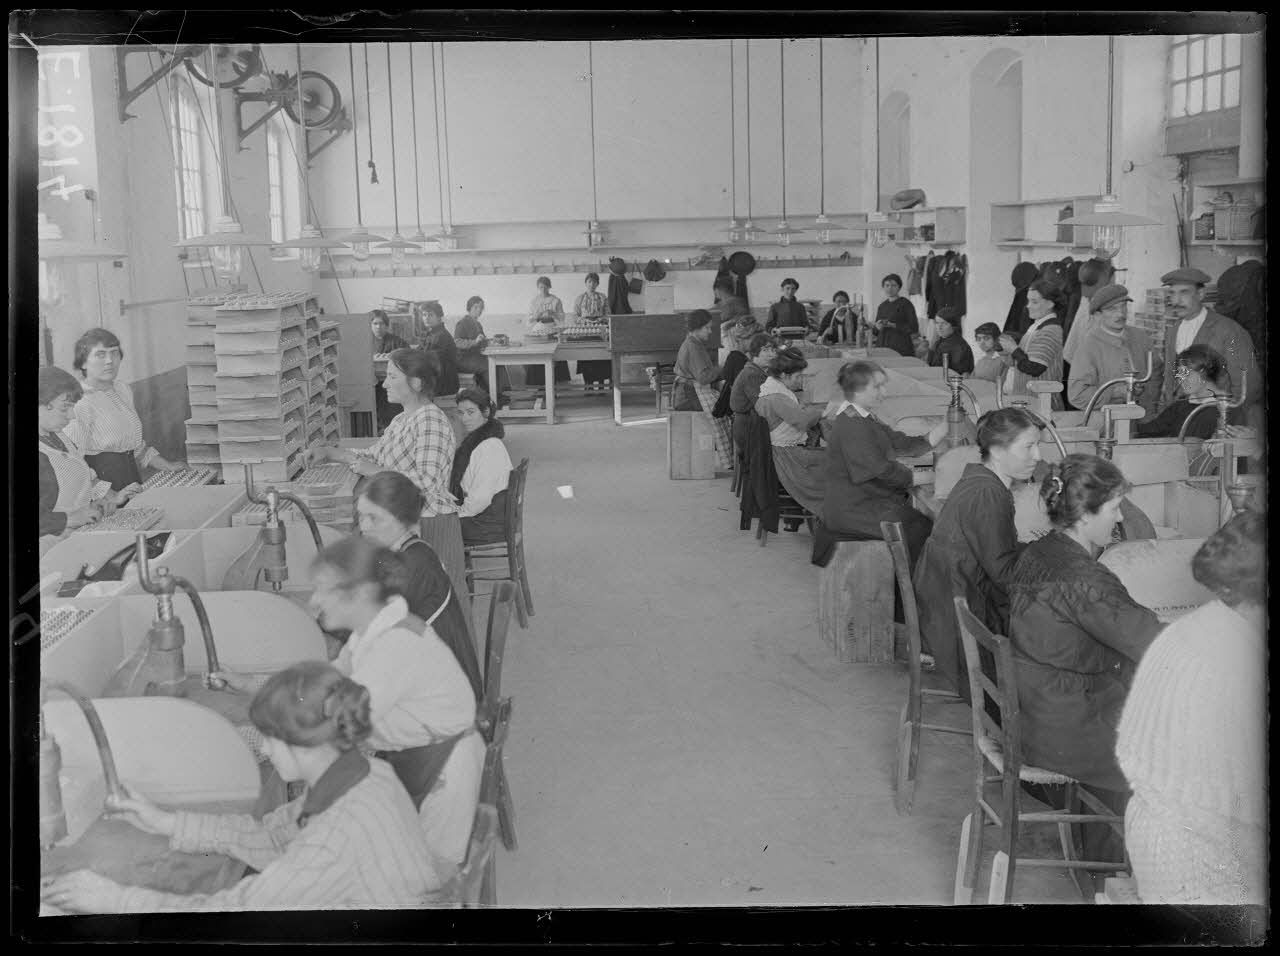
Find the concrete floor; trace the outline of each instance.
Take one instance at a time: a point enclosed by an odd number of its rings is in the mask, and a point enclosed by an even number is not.
[[[778,534],[761,549],[751,532],[738,532],[738,507],[728,480],[670,481],[666,475],[666,424],[613,425],[609,398],[578,396],[559,401],[560,425],[511,423],[506,440],[513,459],[531,458],[524,523],[535,615],[525,631],[512,622],[503,677],[503,690],[514,698],[514,717],[504,757],[517,811],[518,851],[498,851],[499,904],[520,907],[732,906],[950,903],[961,822],[970,805],[968,737],[925,735],[913,816],[900,818],[894,811],[892,783],[896,726],[905,688],[905,668],[838,663],[815,626],[818,570],[810,565],[808,532]],[[1018,902],[1079,902],[1065,871],[1021,870],[1015,882]],[[652,394],[632,391],[624,406],[626,420],[653,418]],[[1027,839],[1027,855],[1052,855],[1057,832],[1045,827]],[[968,721],[968,711],[957,707],[951,719]],[[564,484],[574,489],[570,500],[556,492]],[[484,601],[475,610],[483,634]]]

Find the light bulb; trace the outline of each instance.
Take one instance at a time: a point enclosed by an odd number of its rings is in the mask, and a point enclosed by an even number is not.
[[[370,255],[370,244],[368,240],[356,241],[351,243],[353,258],[357,261],[367,261]]]
[[[791,243],[791,232],[784,232],[779,235],[779,243],[783,246],[789,246]]]
[[[1094,248],[1108,258],[1112,257],[1118,253],[1122,247],[1123,227],[1114,225],[1094,226]]]
[[[875,229],[870,232],[869,239],[872,245],[876,248],[883,248],[888,244],[889,238],[887,230],[879,229]]]
[[[391,261],[393,265],[400,265],[405,262],[406,254],[405,248],[398,244],[392,246],[390,254]],[[397,239],[400,239],[397,234]]]
[[[817,231],[817,241],[821,244],[826,244],[830,241],[831,235],[831,230],[824,228]]]
[[[214,271],[221,278],[235,281],[240,277],[243,261],[242,247],[238,245],[216,245],[211,248],[211,255]]]
[[[309,273],[314,273],[319,271],[323,250],[319,248],[304,247],[300,249],[300,265],[303,271]]]

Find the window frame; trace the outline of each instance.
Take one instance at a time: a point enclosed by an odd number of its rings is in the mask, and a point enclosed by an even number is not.
[[[1239,97],[1243,88],[1244,38],[1237,34],[1189,34],[1171,36],[1166,63],[1166,101],[1169,123],[1195,122],[1202,117],[1228,113],[1240,107]],[[1190,85],[1195,80],[1201,80],[1200,108],[1194,112],[1187,111],[1187,92],[1183,97],[1183,112],[1174,114],[1175,90],[1181,86],[1189,93]],[[1208,69],[1207,43],[1212,38],[1219,38],[1221,45],[1216,69]],[[1218,106],[1212,109],[1206,107],[1208,80],[1217,76],[1219,88]],[[1233,37],[1240,46],[1239,61],[1233,66],[1228,66],[1226,52],[1228,37]],[[1230,105],[1226,103],[1226,79],[1229,74],[1236,75],[1237,103]],[[1203,44],[1199,72],[1191,73],[1191,45],[1197,42]],[[1186,62],[1183,77],[1174,77],[1174,62],[1180,50],[1186,50]]]
[[[175,189],[180,239],[189,239],[206,234],[208,227],[208,198],[205,136],[201,127],[197,93],[190,85],[175,77],[171,89],[172,117],[172,143],[174,154]]]

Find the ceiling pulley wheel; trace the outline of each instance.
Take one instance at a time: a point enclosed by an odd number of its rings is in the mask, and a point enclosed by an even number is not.
[[[246,81],[260,74],[264,68],[259,45],[214,45],[214,71],[216,75],[218,88],[223,89],[239,88]],[[207,86],[215,85],[205,73],[205,54],[202,50],[198,55],[186,57],[186,68],[193,78]]]
[[[336,121],[341,113],[342,102],[338,87],[326,76],[318,72],[304,70],[301,75],[301,91],[302,111],[298,110],[297,97],[291,96],[284,100],[283,109],[295,123],[302,125],[304,114],[308,130],[324,128]],[[291,76],[284,81],[284,89],[292,92],[295,88],[295,79]]]

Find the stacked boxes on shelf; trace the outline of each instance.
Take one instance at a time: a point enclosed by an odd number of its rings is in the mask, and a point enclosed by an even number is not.
[[[1135,327],[1145,330],[1151,337],[1153,346],[1159,354],[1163,352],[1167,328],[1176,320],[1169,313],[1169,288],[1160,287],[1146,290],[1145,299],[1142,310],[1133,314],[1130,321]]]
[[[188,378],[193,413],[188,425],[188,462],[217,470],[225,482],[243,482],[243,463],[254,462],[254,481],[286,481],[303,468],[301,453],[311,442],[310,424],[309,359],[313,352],[323,359],[317,299],[306,291],[261,295],[235,294],[216,299],[192,300],[188,318],[188,360],[206,364],[189,365]]]

